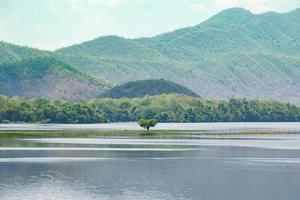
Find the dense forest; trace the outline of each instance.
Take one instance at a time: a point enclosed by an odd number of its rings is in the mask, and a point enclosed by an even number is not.
[[[154,96],[164,94],[173,94],[171,93],[179,94],[184,94],[184,95],[197,97],[198,95],[189,89],[179,84],[169,81],[161,79],[159,80],[150,79],[148,80],[143,80],[127,82],[127,83],[117,86],[111,89],[103,95],[102,96],[102,97],[113,98],[133,98],[137,97]]]
[[[153,118],[160,122],[273,122],[300,121],[300,107],[287,103],[282,103],[274,101],[266,101],[239,99],[233,99],[221,101],[211,100],[206,100],[201,98],[175,94],[164,95],[130,99],[126,98],[116,99],[103,98],[82,102],[74,102],[52,101],[44,99],[24,99],[26,98],[0,96],[0,122],[4,123],[15,122],[31,122],[54,123],[95,123],[136,121],[140,119],[148,119]]]
[[[211,99],[228,99],[234,96],[250,99],[265,99],[269,98],[296,103],[300,103],[300,72],[299,68],[300,58],[300,44],[299,40],[300,20],[300,8],[287,13],[282,13],[271,12],[259,14],[254,14],[247,10],[240,8],[232,8],[224,10],[200,24],[151,37],[132,39],[114,36],[106,36],[57,50],[55,54],[64,61],[94,77],[103,78],[117,85],[139,79],[161,78],[178,83],[196,92],[199,96]]]
[[[29,98],[38,98],[36,97],[50,98],[56,100],[76,101],[89,99],[98,97],[102,93],[112,86],[108,83],[94,78],[78,70],[72,66],[50,56],[40,57],[18,60],[20,61],[9,62],[0,64],[0,93],[10,96],[21,96]]]
[[[254,14],[247,10],[240,8],[233,8],[222,11],[200,24],[151,37],[131,39],[115,36],[104,36],[85,42],[52,51],[43,51],[0,41],[0,63],[5,71],[0,72],[0,93],[9,96],[24,96],[29,98],[42,97],[63,100],[79,100],[97,98],[113,86],[123,84],[129,81],[148,79],[165,79],[182,85],[190,89],[202,97],[212,99],[228,99],[232,97],[237,97],[251,99],[273,99],[300,104],[300,72],[299,68],[300,58],[300,44],[299,40],[300,20],[300,8],[286,13],[269,12],[260,14]],[[59,62],[45,62],[40,73],[26,73],[39,67],[34,60],[42,57],[48,57],[55,58]],[[12,72],[18,72],[18,80],[12,78],[11,73],[4,73],[8,67],[16,65]],[[47,66],[55,68],[51,71],[45,70]],[[6,66],[8,62],[13,64]],[[15,85],[13,81],[18,81]]]

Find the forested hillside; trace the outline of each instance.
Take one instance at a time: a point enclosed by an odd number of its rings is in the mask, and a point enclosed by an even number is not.
[[[183,94],[189,96],[197,96],[197,94],[187,88],[175,83],[161,79],[162,80],[144,80],[129,82],[115,87],[111,89],[107,92],[102,95],[102,97],[115,98],[132,98],[149,96],[153,96],[163,94],[169,94],[173,93],[178,94]]]
[[[149,38],[128,39],[116,36],[101,37],[91,41],[60,49],[54,52],[45,51],[14,45],[0,41],[0,63],[15,62],[46,56],[50,56],[65,63],[83,74],[87,74],[101,84],[90,84],[88,80],[85,84],[74,84],[80,91],[69,91],[65,88],[62,92],[55,93],[53,97],[62,99],[82,99],[99,96],[113,85],[119,85],[131,81],[150,79],[163,79],[178,83],[195,92],[202,97],[213,99],[245,98],[272,99],[296,103],[300,103],[300,21],[300,8],[284,14],[272,12],[257,15],[241,8],[235,8],[225,10],[196,26],[181,29]],[[34,89],[33,95],[20,92],[20,84],[15,84],[10,83],[1,87],[5,95],[24,95],[28,97],[42,96],[52,97],[53,84],[33,85],[42,89]],[[62,84],[76,83],[77,78],[68,78],[58,75],[55,80]],[[2,69],[2,82],[11,78],[9,73],[5,74],[5,69]],[[29,76],[27,81],[23,83],[27,88],[32,83]],[[63,97],[62,93],[66,93],[67,98]]]
[[[30,98],[40,97],[73,101],[88,99],[96,97],[110,86],[106,84],[94,79],[87,75],[75,69],[71,66],[55,59],[51,57],[39,57],[30,59],[7,63],[0,64],[0,93],[12,96],[22,96]]]
[[[60,58],[76,66],[91,75],[109,80],[117,84],[135,80],[155,78],[156,79],[162,78],[179,83],[195,91],[201,96],[211,98],[221,98],[240,97],[268,99],[272,98],[284,101],[300,102],[300,65],[300,40],[299,36],[300,28],[300,9],[282,14],[272,12],[256,15],[241,8],[227,9],[197,26],[182,29],[150,38],[128,39],[115,36],[103,37],[77,45],[61,49],[56,52]]]
[[[239,99],[234,99],[223,101],[207,100],[200,98],[182,95],[170,94],[164,95],[130,99],[128,98],[114,99],[104,98],[92,100],[84,102],[70,102],[52,101],[41,99],[30,100],[22,98],[8,98],[4,96],[0,96],[0,123],[19,122],[67,123],[89,123],[112,122],[120,122],[137,121],[141,119],[150,119],[154,118],[160,122],[288,122],[293,122],[300,121],[300,107],[291,104],[272,101],[266,101]]]
[[[0,64],[2,63],[11,62],[20,61],[23,59],[35,58],[37,57],[48,56],[54,53],[48,51],[44,51],[27,47],[20,46],[0,41]]]

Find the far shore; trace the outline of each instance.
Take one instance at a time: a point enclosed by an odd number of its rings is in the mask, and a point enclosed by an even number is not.
[[[290,122],[276,123],[272,122],[266,123],[191,123],[160,123],[155,127],[149,131],[144,130],[135,122],[129,122],[125,123],[117,123],[95,124],[0,124],[0,137],[90,137],[113,136],[159,136],[163,137],[174,136],[178,136],[193,137],[199,135],[234,135],[277,134],[296,134],[300,133],[300,123]]]

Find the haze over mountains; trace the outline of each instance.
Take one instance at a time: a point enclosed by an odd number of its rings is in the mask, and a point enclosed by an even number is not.
[[[300,97],[300,9],[282,14],[271,12],[255,15],[248,11],[241,8],[235,8],[225,10],[202,23],[196,26],[181,29],[149,38],[128,39],[116,36],[102,37],[76,45],[60,49],[54,52],[43,51],[4,43],[0,43],[0,63],[19,62],[25,59],[39,59],[45,56],[50,57],[62,63],[63,69],[68,66],[76,71],[76,78],[72,79],[73,73],[69,73],[68,78],[59,78],[66,86],[62,95],[57,95],[58,99],[66,95],[72,100],[97,97],[110,87],[130,81],[146,79],[163,79],[173,81],[183,85],[205,98],[249,98],[274,99],[299,103]],[[16,86],[11,77],[2,70],[1,85],[11,85],[4,88],[0,86],[0,93],[12,95]],[[15,94],[30,97],[41,95],[52,98],[52,95],[37,91],[33,96],[31,91]],[[57,82],[57,76],[47,76],[49,83]],[[32,74],[25,72],[26,79],[33,80]],[[79,85],[83,87],[81,92],[74,94],[75,90]],[[30,65],[23,65],[15,64],[20,68],[30,67]],[[27,80],[28,87],[34,84]],[[47,88],[51,86],[47,84],[42,88]],[[14,68],[13,63],[9,67]]]
[[[30,98],[44,97],[45,98],[57,99],[71,101],[84,100],[88,98],[93,98],[106,90],[109,86],[108,84],[100,82],[81,72],[69,65],[50,57],[42,57],[38,58],[9,63],[0,64],[0,89],[1,93],[10,96],[24,96]]]

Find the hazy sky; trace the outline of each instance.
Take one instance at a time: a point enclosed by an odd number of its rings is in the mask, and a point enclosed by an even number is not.
[[[0,0],[0,40],[44,49],[53,49],[92,39],[100,36],[112,34],[131,38],[145,36],[152,36],[161,33],[188,26],[195,25],[207,19],[218,12],[226,8],[235,7],[243,7],[250,10],[255,13],[259,13],[267,11],[273,11],[284,12],[292,10],[300,6],[300,0]]]

